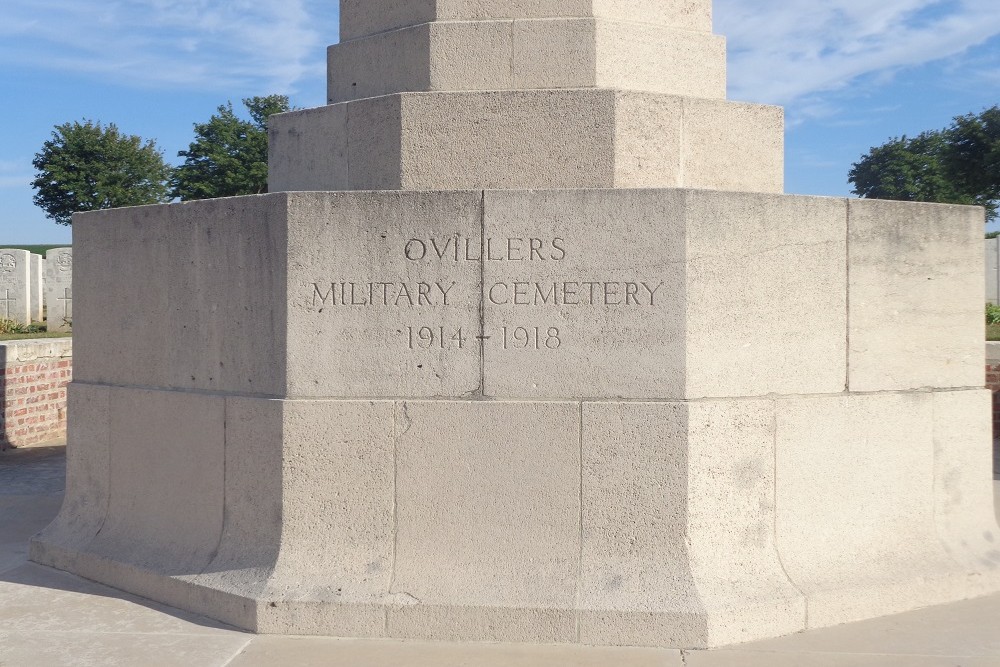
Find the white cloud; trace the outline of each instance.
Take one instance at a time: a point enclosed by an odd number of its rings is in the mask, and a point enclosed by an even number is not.
[[[32,167],[30,159],[21,160],[0,158],[0,189],[26,189],[30,187],[30,183],[34,180],[34,171],[29,171]]]
[[[27,65],[106,77],[127,85],[170,86],[201,89],[239,88],[262,93],[291,93],[300,81],[308,78],[310,87],[322,80],[325,67],[325,46],[336,40],[336,4],[328,0],[231,0],[227,2],[196,0],[5,0],[0,29],[0,60],[12,65]]]
[[[866,0],[830,0],[820,3],[815,0],[715,0],[715,32],[728,36],[730,53],[730,98],[780,104],[806,100],[815,94],[840,89],[865,76],[890,76],[898,70],[968,53],[970,48],[1000,34],[1000,3],[995,0],[881,0],[877,4]]]

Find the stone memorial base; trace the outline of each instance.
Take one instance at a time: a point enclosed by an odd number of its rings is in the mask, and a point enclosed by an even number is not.
[[[1000,591],[1000,535],[991,508],[989,393],[982,388],[982,211],[964,207],[690,190],[558,190],[536,191],[289,193],[84,214],[74,222],[76,263],[75,378],[71,386],[68,490],[63,512],[32,544],[32,560],[258,632],[371,637],[703,647],[768,637]]]

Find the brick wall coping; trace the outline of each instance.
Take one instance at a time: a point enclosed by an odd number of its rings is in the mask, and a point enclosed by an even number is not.
[[[986,341],[986,362],[994,364],[1000,363],[1000,341]]]
[[[0,364],[9,365],[15,363],[29,362],[40,359],[63,358],[72,358],[72,337],[63,338],[47,338],[0,341]]]

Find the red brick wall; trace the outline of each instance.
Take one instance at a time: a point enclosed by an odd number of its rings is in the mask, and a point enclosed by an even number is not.
[[[993,429],[994,437],[1000,436],[1000,362],[993,361],[987,362],[986,371],[986,387],[992,391],[992,403],[993,409],[992,413],[993,419]]]
[[[30,445],[65,437],[66,429],[66,385],[70,382],[72,374],[72,359],[65,355],[21,360],[7,358],[0,366],[0,386],[3,396],[3,409],[0,415],[0,449]]]

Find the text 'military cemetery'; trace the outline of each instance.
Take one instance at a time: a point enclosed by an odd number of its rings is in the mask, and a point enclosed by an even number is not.
[[[709,0],[490,0],[342,0],[342,42],[329,49],[329,105],[270,119],[270,195],[81,214],[75,220],[76,308],[67,501],[57,520],[32,543],[32,559],[257,632],[372,637],[700,647],[767,637],[984,594],[1000,587],[990,475],[989,395],[983,385],[983,213],[976,208],[782,195],[782,110],[725,100],[725,40],[712,34]]]

